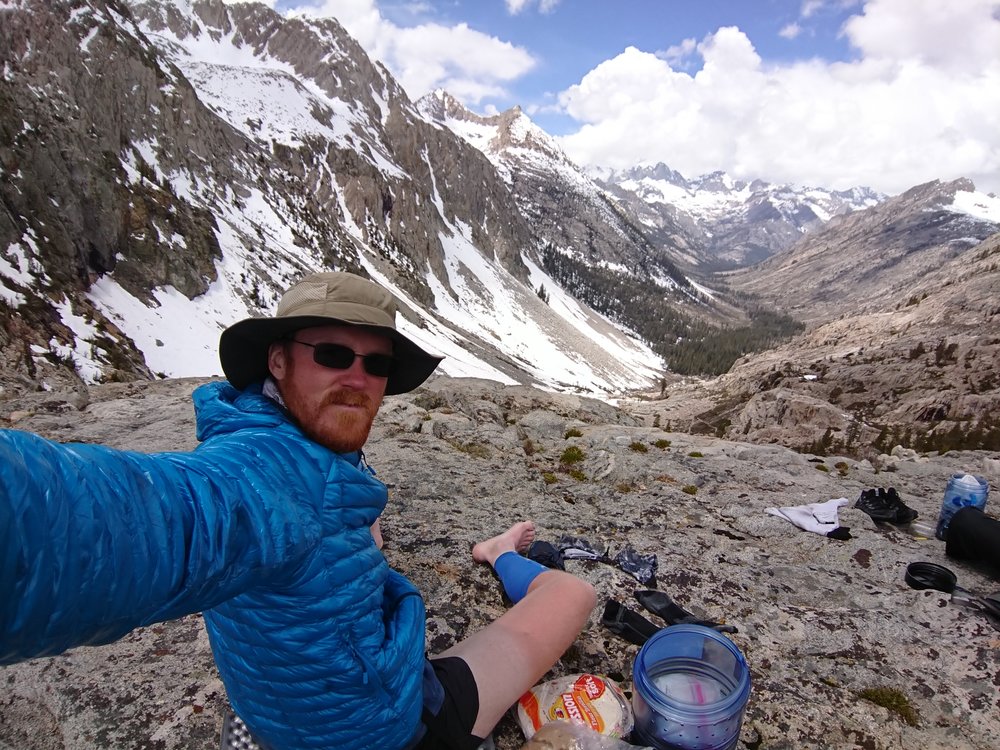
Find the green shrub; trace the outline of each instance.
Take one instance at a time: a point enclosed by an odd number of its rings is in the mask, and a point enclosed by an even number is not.
[[[583,433],[578,429],[574,427],[569,429],[565,432],[564,438],[567,439],[574,437],[582,437]]]
[[[470,442],[466,443],[456,440],[447,441],[456,449],[469,455],[480,458],[487,458],[491,457],[491,452],[487,446]]]
[[[550,485],[556,483],[558,480],[557,476],[551,472],[543,472],[542,477],[545,484]]]
[[[560,458],[560,463],[568,465],[581,462],[585,457],[583,450],[576,446],[570,446],[564,450]]]
[[[702,453],[698,451],[692,451],[688,453],[688,456],[694,458],[699,458],[704,457]]]
[[[577,468],[571,468],[566,471],[571,477],[579,481],[583,481],[587,479],[586,474],[581,470]]]
[[[644,453],[648,452],[648,448],[646,444],[638,441],[633,441],[629,446],[630,450],[634,452]]]
[[[818,470],[825,472],[829,472],[829,468],[826,465],[822,464],[818,464],[814,467]]]
[[[911,726],[918,726],[918,715],[905,695],[900,691],[894,688],[881,687],[864,689],[859,693],[860,697],[885,708],[892,713],[896,714]]]
[[[664,450],[671,446],[671,441],[666,439],[658,439],[653,443],[655,447]]]
[[[693,485],[687,485],[682,488],[682,492],[694,496],[698,490],[697,486]]]

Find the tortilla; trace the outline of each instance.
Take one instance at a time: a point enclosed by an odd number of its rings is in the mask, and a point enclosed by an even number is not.
[[[625,737],[632,731],[633,717],[630,704],[619,686],[608,678],[585,673],[568,675],[534,686],[519,699],[517,709],[518,720],[525,737],[530,740],[540,727],[551,721],[562,720],[584,725],[601,734],[611,737]]]

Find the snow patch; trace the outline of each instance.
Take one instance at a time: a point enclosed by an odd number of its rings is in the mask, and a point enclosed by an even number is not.
[[[951,208],[955,211],[967,214],[975,218],[995,223],[1000,223],[1000,197],[989,195],[976,191],[957,191],[955,195]]]

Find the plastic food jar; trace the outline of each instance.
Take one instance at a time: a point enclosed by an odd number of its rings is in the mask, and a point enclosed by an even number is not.
[[[674,625],[657,632],[643,646],[635,659],[633,673],[633,705],[635,724],[631,739],[661,750],[729,750],[736,748],[751,687],[749,668],[742,654],[730,640],[713,629],[698,625]]]

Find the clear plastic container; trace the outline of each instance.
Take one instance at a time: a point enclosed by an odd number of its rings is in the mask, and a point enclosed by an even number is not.
[[[987,502],[989,491],[988,482],[982,477],[964,473],[956,473],[951,476],[946,486],[935,534],[938,540],[946,541],[947,529],[951,519],[957,511],[964,507],[974,507],[984,511]]]
[[[936,534],[936,530],[935,526],[919,521],[912,521],[903,529],[909,534],[919,540],[927,540],[935,538]]]
[[[729,639],[712,629],[697,625],[674,625],[659,631],[643,646],[636,658],[633,671],[633,707],[635,723],[631,740],[660,750],[729,750],[736,748],[751,687],[749,670],[743,655]]]

